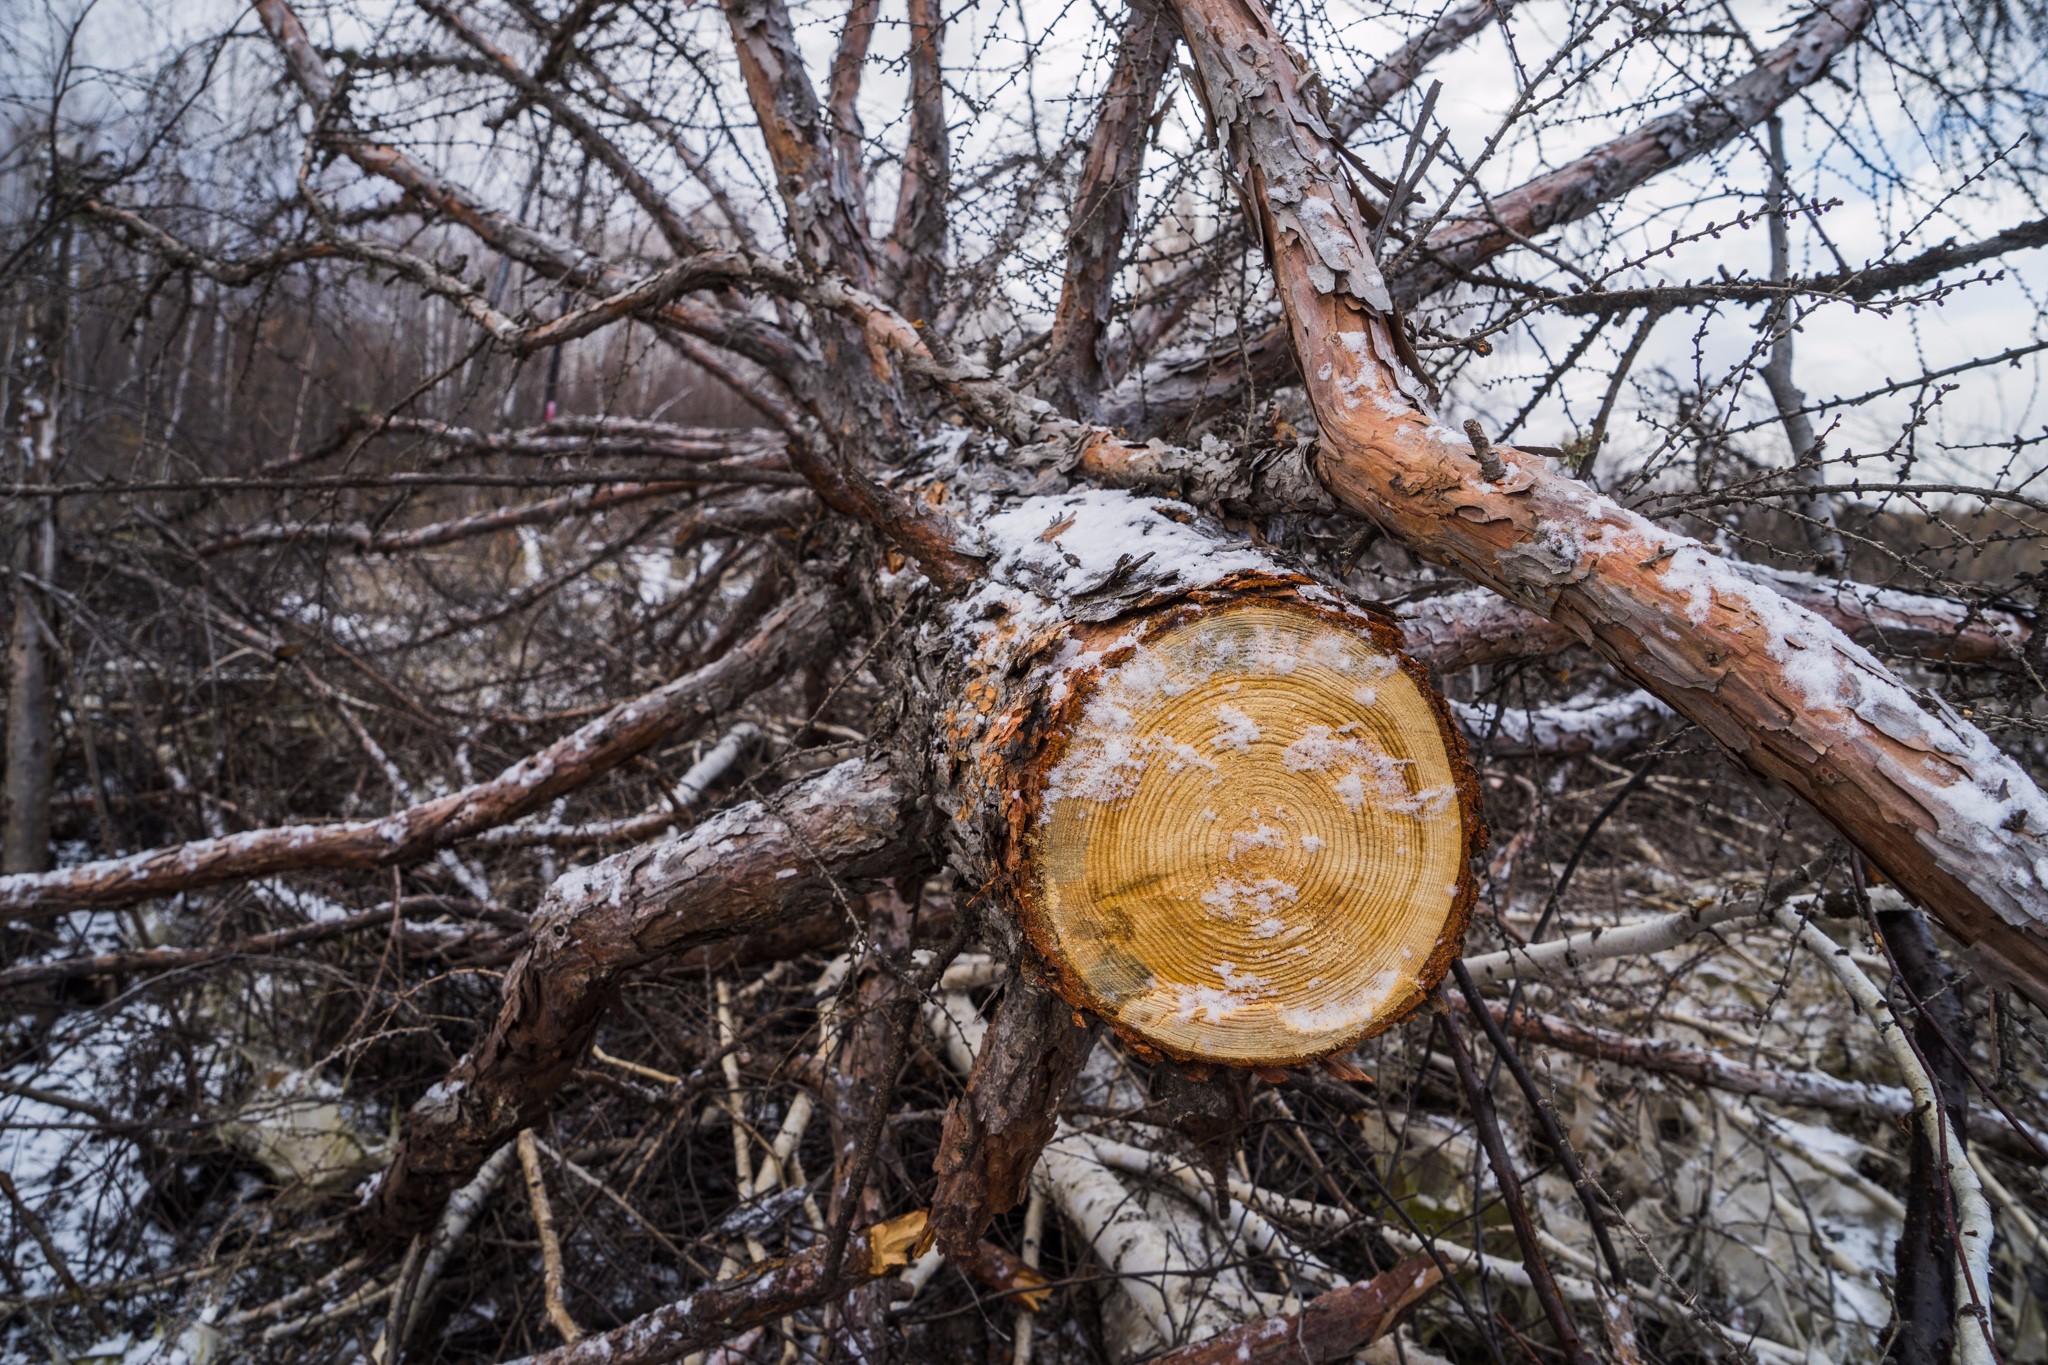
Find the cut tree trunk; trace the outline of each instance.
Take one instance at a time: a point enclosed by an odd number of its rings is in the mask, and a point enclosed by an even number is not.
[[[1210,532],[1177,505],[1101,491],[1024,500],[980,519],[991,549],[990,583],[953,611],[974,645],[962,660],[945,658],[933,679],[954,790],[955,844],[967,875],[1009,907],[1048,986],[1071,1005],[1105,1021],[1140,1055],[1240,1066],[1295,1066],[1347,1048],[1415,1009],[1456,953],[1475,890],[1468,857],[1482,841],[1477,790],[1457,727],[1391,621]]]

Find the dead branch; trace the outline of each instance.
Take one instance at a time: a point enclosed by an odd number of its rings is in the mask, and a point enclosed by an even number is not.
[[[17,919],[45,919],[80,907],[128,904],[148,897],[280,872],[313,868],[375,868],[413,861],[450,844],[511,821],[542,804],[604,775],[629,758],[684,728],[726,712],[791,666],[809,659],[828,639],[830,610],[823,595],[796,596],[766,620],[747,642],[703,668],[623,704],[484,782],[408,808],[382,819],[288,826],[207,839],[53,872],[0,877],[0,910]]]
[[[863,1229],[849,1240],[838,1266],[831,1265],[822,1246],[788,1258],[757,1265],[735,1279],[714,1284],[611,1331],[514,1363],[518,1365],[662,1365],[798,1310],[832,1300],[851,1288],[871,1281],[909,1263],[909,1250],[924,1234],[924,1214],[917,1211]]]
[[[1110,317],[1114,282],[1126,250],[1126,241],[1137,206],[1139,179],[1154,106],[1178,43],[1169,19],[1155,10],[1134,5],[1128,13],[1083,169],[1069,226],[1065,277],[1045,361],[1047,397],[1072,416],[1088,413],[1104,384],[1102,346]]]
[[[949,1109],[937,1164],[932,1230],[940,1248],[955,1258],[969,1256],[994,1217],[1022,1202],[1033,1167],[1056,1131],[1060,1102],[1096,1040],[1096,1030],[1079,1023],[1069,1005],[1052,993],[1020,978],[1005,989],[975,1059],[967,1090]]]
[[[1416,1305],[1431,1295],[1442,1281],[1442,1271],[1427,1257],[1412,1257],[1366,1281],[1336,1289],[1308,1301],[1298,1313],[1282,1315],[1238,1327],[1216,1337],[1154,1358],[1153,1365],[1296,1365],[1346,1360],[1391,1330]]]
[[[1751,1067],[1710,1050],[1685,1046],[1667,1039],[1645,1038],[1571,1021],[1554,1014],[1490,1007],[1501,1026],[1514,1037],[1647,1071],[1676,1076],[1696,1084],[1792,1106],[1817,1109],[1888,1124],[1911,1110],[1913,1102],[1907,1091],[1897,1087],[1843,1080],[1823,1072]],[[1973,1111],[1968,1134],[1970,1141],[2028,1164],[2044,1165],[2040,1134],[2015,1133],[2010,1127]]]
[[[885,761],[852,760],[763,800],[742,803],[671,839],[623,853],[560,878],[533,919],[532,944],[507,974],[497,1017],[484,1038],[443,1081],[413,1106],[402,1141],[366,1210],[368,1227],[379,1237],[407,1236],[432,1220],[451,1190],[520,1129],[535,1126],[584,1054],[619,980],[640,967],[711,941],[778,924],[841,896],[843,883],[899,866],[907,831],[903,780]]]

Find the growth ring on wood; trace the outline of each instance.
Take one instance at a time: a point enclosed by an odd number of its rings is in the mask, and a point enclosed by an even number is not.
[[[1383,623],[1286,599],[1252,598],[1161,618],[1085,680],[1064,708],[1064,739],[1040,775],[1036,816],[1026,835],[1025,926],[1069,1001],[1103,1018],[1138,1047],[1191,1062],[1289,1066],[1339,1051],[1384,1028],[1417,1006],[1456,956],[1474,891],[1468,857],[1482,842],[1474,780],[1458,733],[1422,670],[1399,654],[1397,632]]]

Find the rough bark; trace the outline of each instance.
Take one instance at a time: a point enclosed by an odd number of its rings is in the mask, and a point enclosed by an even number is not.
[[[1056,1133],[1061,1102],[1096,1038],[1096,1030],[1079,1022],[1068,1004],[1052,993],[1019,977],[1006,986],[975,1059],[966,1092],[949,1105],[937,1160],[931,1227],[939,1247],[956,1260],[969,1257],[995,1216],[1019,1205],[1042,1150]]]
[[[1469,441],[1438,423],[1412,364],[1339,158],[1302,88],[1308,74],[1255,0],[1181,0],[1177,7],[1209,110],[1225,134],[1248,209],[1263,225],[1283,306],[1323,435],[1319,467],[1337,500],[1406,544],[1559,623],[1708,734],[1746,766],[1805,799],[1970,949],[1977,966],[2048,1006],[2048,801],[2023,771],[1962,717],[1915,694],[1826,622],[1739,575],[1698,543],[1670,533],[1590,490],[1544,456],[1503,449],[1504,480],[1482,480]],[[1790,78],[1811,79],[1843,27],[1861,22],[1857,0],[1808,21],[1780,64],[1760,72],[1749,104]]]
[[[1894,1254],[1896,1331],[1885,1359],[1898,1365],[1943,1365],[1954,1355],[1956,1326],[1955,1282],[1956,1249],[1949,1230],[1953,1211],[1944,1170],[1924,1133],[1914,1129],[1905,1196],[1906,1214]],[[1959,1135],[1968,1133],[1968,1079],[1952,1047],[1969,1047],[1968,1016],[1958,995],[1960,981],[1942,960],[1924,915],[1918,909],[1878,910],[1875,917],[1903,988],[1915,1003],[1912,1037],[1942,1103],[1950,1130]]]
[[[830,603],[816,593],[795,596],[764,620],[750,638],[711,664],[618,706],[488,780],[378,819],[286,826],[206,839],[49,873],[0,877],[0,912],[14,919],[46,918],[84,907],[129,904],[148,897],[286,871],[314,868],[374,868],[408,863],[486,829],[503,825],[563,794],[588,783],[669,736],[732,709],[788,669],[813,657],[832,638]]]
[[[1378,118],[1399,95],[1413,86],[1431,63],[1453,50],[1487,24],[1505,18],[1515,0],[1469,0],[1444,10],[1435,21],[1378,64],[1363,81],[1334,102],[1328,119],[1338,142],[1346,142]],[[1237,346],[1209,353],[1208,362],[1222,362],[1221,384],[1212,391],[1193,368],[1151,365],[1145,383],[1163,380],[1168,387],[1157,393],[1119,390],[1114,410],[1100,414],[1108,421],[1127,424],[1149,416],[1158,422],[1201,412],[1205,401],[1241,392],[1245,382],[1263,386],[1286,381],[1293,363],[1282,328],[1265,328],[1245,352]],[[1186,313],[1220,261],[1254,247],[1241,222],[1224,227],[1228,251],[1210,250],[1153,291],[1161,298],[1135,311],[1124,336],[1117,344],[1126,371],[1133,357],[1145,363]]]
[[[1168,17],[1150,8],[1133,7],[1128,15],[1075,197],[1068,233],[1068,254],[1063,287],[1045,359],[1046,397],[1074,416],[1090,411],[1104,384],[1102,346],[1111,311],[1113,288],[1136,207],[1145,149],[1151,134],[1151,115],[1178,41]]]
[[[877,281],[877,264],[862,205],[847,178],[835,173],[830,124],[819,106],[811,79],[803,66],[789,14],[781,0],[731,0],[724,6],[734,46],[760,130],[776,168],[793,246],[801,258],[840,270],[856,287],[869,288]]]
[[[2018,670],[2034,628],[2031,621],[2007,610],[1982,607],[1933,594],[1909,592],[1729,560],[1729,569],[1823,619],[1858,645],[1920,659],[1959,666]],[[1411,656],[1441,671],[1557,654],[1582,642],[1571,629],[1485,589],[1470,589],[1405,602],[1394,609]]]
[[[939,0],[908,0],[911,90],[909,127],[900,181],[894,224],[886,250],[898,285],[894,296],[898,311],[914,321],[931,319],[939,303],[938,290],[943,280],[950,188],[950,154],[940,59],[945,37],[945,18]]]
[[[859,90],[879,7],[879,0],[853,0],[842,28],[830,73],[828,91],[833,174],[838,183],[834,193],[859,204],[863,198],[865,154],[862,125],[857,108]]]
[[[712,1285],[612,1330],[554,1350],[525,1358],[514,1365],[662,1365],[741,1334],[748,1329],[838,1297],[847,1287],[872,1281],[909,1263],[909,1252],[922,1234],[925,1216],[918,1212],[863,1229],[849,1239],[837,1268],[829,1264],[827,1247],[816,1247],[792,1257],[760,1264],[734,1279]]]
[[[1412,1257],[1365,1281],[1336,1289],[1308,1301],[1299,1312],[1248,1323],[1207,1340],[1155,1357],[1150,1365],[1312,1365],[1347,1360],[1398,1325],[1402,1318],[1441,1284],[1442,1273],[1428,1257]]]
[[[559,878],[533,919],[532,944],[506,975],[500,1010],[484,1039],[410,1111],[402,1141],[366,1210],[366,1230],[383,1239],[408,1236],[431,1224],[450,1192],[519,1129],[537,1124],[587,1049],[618,983],[630,972],[707,942],[773,927],[832,901],[845,881],[899,871],[909,836],[907,784],[886,760],[854,760],[781,790],[769,800],[744,802],[671,839],[617,855]]]

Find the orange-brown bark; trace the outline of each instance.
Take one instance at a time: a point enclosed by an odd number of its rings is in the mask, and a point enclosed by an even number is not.
[[[1294,346],[1324,438],[1318,467],[1338,501],[1412,547],[1560,624],[1708,733],[1741,762],[1807,800],[1971,950],[1978,964],[2048,1004],[2048,798],[1972,724],[1905,686],[1824,620],[1737,574],[1709,550],[1603,498],[1546,457],[1504,448],[1505,478],[1484,482],[1468,440],[1437,421],[1405,350],[1363,217],[1306,87],[1311,73],[1287,46],[1259,0],[1180,0],[1176,5],[1210,112],[1225,135],[1248,209],[1261,223]]]

